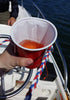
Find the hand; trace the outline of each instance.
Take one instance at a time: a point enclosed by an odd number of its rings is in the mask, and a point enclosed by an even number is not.
[[[12,41],[8,46],[6,50],[0,55],[0,76],[1,76],[8,71],[12,69],[16,66],[28,66],[33,63],[33,60],[30,58],[18,57],[16,53],[14,53],[14,45]]]
[[[8,21],[8,25],[12,26],[16,20],[14,17],[11,17]]]

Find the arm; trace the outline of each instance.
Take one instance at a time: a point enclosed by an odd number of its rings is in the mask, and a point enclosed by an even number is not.
[[[10,15],[10,19],[8,21],[8,25],[13,25],[14,21],[15,22],[18,15],[18,0],[11,0],[12,11],[11,11]]]
[[[18,15],[18,0],[11,0],[12,8],[12,12],[10,13],[10,17],[14,17],[16,19]]]

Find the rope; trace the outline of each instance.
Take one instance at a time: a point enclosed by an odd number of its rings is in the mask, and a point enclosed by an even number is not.
[[[3,41],[0,43],[0,45],[4,45],[2,44],[10,41],[11,40],[7,39]]]
[[[31,85],[28,92],[27,92],[26,96],[24,100],[31,100],[32,94],[34,89],[36,88],[41,75],[42,75],[42,73],[45,67],[50,54],[50,52],[53,48],[51,45],[48,49],[48,50],[45,51],[45,55],[44,56],[41,64],[36,74],[36,76],[35,76]]]

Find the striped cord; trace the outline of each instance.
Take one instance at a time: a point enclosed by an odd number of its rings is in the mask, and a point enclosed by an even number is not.
[[[28,92],[27,92],[26,96],[24,100],[31,100],[32,94],[35,88],[36,88],[41,75],[42,75],[42,73],[45,67],[50,54],[50,52],[53,48],[51,45],[45,52],[45,54],[43,58],[42,62],[36,74],[30,87]]]
[[[5,40],[0,42],[0,45],[3,45],[5,43],[11,41],[8,39]]]

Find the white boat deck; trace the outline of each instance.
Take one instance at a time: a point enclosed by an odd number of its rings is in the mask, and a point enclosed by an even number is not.
[[[50,83],[50,81],[48,86],[48,81],[46,85],[46,82],[40,81],[39,82],[38,87],[34,90],[32,97],[32,99],[31,100],[54,100],[55,98],[54,92],[57,96],[56,91],[57,93],[57,90],[56,83]],[[17,100],[15,99],[20,100],[18,99],[24,100],[25,96],[28,91],[28,87],[29,88],[30,84],[29,85],[29,87],[28,84],[26,88],[17,95],[11,98],[8,98],[8,100]],[[53,88],[52,86],[53,84]],[[59,98],[58,100],[60,100]],[[53,98],[54,99],[52,99],[52,98]]]

